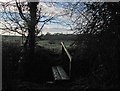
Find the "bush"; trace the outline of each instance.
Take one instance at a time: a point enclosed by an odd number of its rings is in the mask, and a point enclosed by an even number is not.
[[[72,67],[72,72],[74,79],[75,77],[79,78],[80,76],[84,77],[88,77],[88,79],[91,75],[99,85],[102,84],[100,85],[106,84],[110,86],[112,84],[117,85],[118,83],[119,72],[118,69],[119,52],[118,49],[119,49],[118,42],[117,38],[114,35],[110,34],[105,34],[101,36],[99,35],[81,35],[79,38],[78,42],[76,42],[75,52],[74,53]]]

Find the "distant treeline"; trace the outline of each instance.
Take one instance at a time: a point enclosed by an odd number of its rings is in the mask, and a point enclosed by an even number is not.
[[[69,40],[74,41],[77,37],[77,35],[71,34],[51,34],[47,33],[46,35],[42,35],[37,37],[38,42],[40,40]],[[3,41],[12,41],[10,42],[14,41],[12,42],[17,41],[22,41],[22,36],[15,36],[3,35],[2,38]]]
[[[69,40],[74,41],[76,39],[77,35],[71,34],[45,34],[47,35],[38,36],[38,39],[45,40]]]

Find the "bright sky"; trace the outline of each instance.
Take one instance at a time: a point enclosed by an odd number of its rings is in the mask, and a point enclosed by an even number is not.
[[[43,29],[43,32],[42,33],[46,34],[48,32],[52,33],[50,34],[57,33],[68,33],[66,34],[71,33],[72,33],[74,32],[70,31],[70,27],[69,26],[65,26],[60,24],[54,23],[55,24],[51,23],[50,23],[46,25],[45,25]],[[61,7],[51,6],[50,7],[44,3],[42,2],[41,1],[40,5],[42,8],[42,13],[47,15],[48,13],[50,16],[63,14],[67,11],[65,9]],[[58,17],[57,19],[61,21],[67,22],[67,23],[71,21],[69,21],[70,19],[66,16],[62,17]],[[0,24],[0,27],[2,27],[2,24]],[[5,33],[5,35],[10,33],[7,33],[9,32]],[[13,35],[17,33],[13,33],[11,32]],[[3,0],[0,0],[1,1]]]
[[[119,0],[39,0],[39,1],[52,2],[79,2],[77,1],[82,2],[119,2]],[[14,0],[0,0],[0,2],[5,2],[12,1]],[[19,0],[22,1],[29,1],[34,2],[38,0]]]
[[[57,21],[62,21],[62,24],[53,23],[49,23],[46,25],[44,27],[42,31],[43,31],[42,33],[46,34],[48,32],[53,33],[51,34],[56,33],[68,33],[66,34],[71,33],[73,33],[73,31],[70,31],[70,26],[65,26],[66,22],[67,24],[71,24],[72,28],[74,26],[70,23],[77,18],[76,17],[77,14],[75,13],[72,17],[66,16],[64,16],[56,17],[55,23]],[[50,15],[51,16],[57,15],[64,14],[67,12],[68,12],[70,11],[62,7],[62,4],[54,5],[56,6],[52,5],[48,5],[43,2],[40,2],[39,5],[42,9],[42,14],[46,16]],[[60,2],[60,1],[63,2],[65,5],[64,1],[70,2],[74,2],[78,1],[80,0],[40,0],[38,1],[46,1],[46,2],[48,1],[55,2],[53,1]],[[1,10],[2,6],[0,6],[0,21],[1,22],[4,24],[4,23],[1,19],[2,19],[1,16]],[[12,1],[14,0],[0,0],[0,2],[5,2]],[[79,19],[81,20],[77,20],[80,21],[84,24],[85,22],[83,23],[82,20],[83,22],[83,18]],[[14,8],[13,10],[11,6],[11,12],[15,11],[14,10]],[[90,1],[88,0],[81,0],[80,1]],[[2,24],[0,23],[0,29],[2,26]],[[42,23],[37,24],[40,26],[41,26]],[[21,1],[25,1],[27,0],[19,0]],[[92,1],[97,1],[95,0],[90,0]],[[4,34],[9,34],[8,32]],[[29,0],[32,1],[36,1],[34,0]],[[43,21],[45,18],[42,18]],[[13,35],[15,34],[17,33],[13,33]],[[101,0],[96,0],[99,1]],[[1,35],[1,30],[0,33]],[[18,0],[16,0],[18,1],[20,1]],[[78,9],[80,9],[79,7]],[[11,23],[12,25],[12,22]]]

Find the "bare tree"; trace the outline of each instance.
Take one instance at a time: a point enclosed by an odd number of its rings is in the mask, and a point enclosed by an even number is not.
[[[58,16],[57,14],[48,14],[44,13],[43,15],[42,7],[39,4],[39,2],[20,2],[16,0],[14,1],[16,2],[13,2],[1,3],[2,9],[2,20],[1,22],[3,26],[1,29],[6,31],[4,32],[11,32],[9,31],[16,32],[21,35],[27,38],[26,39],[26,40],[24,44],[24,46],[25,48],[28,43],[29,47],[28,49],[30,49],[29,51],[31,56],[32,55],[33,57],[35,46],[35,39],[37,35],[41,32],[46,23],[48,23],[50,21],[56,19],[54,18]],[[38,26],[38,23],[42,24],[40,25],[42,26]],[[43,17],[44,19],[44,20],[42,19]],[[58,15],[60,16],[62,15]],[[39,27],[41,28],[38,28]]]

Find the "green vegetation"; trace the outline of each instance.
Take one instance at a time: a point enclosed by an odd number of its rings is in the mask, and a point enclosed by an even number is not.
[[[37,45],[41,46],[45,48],[50,49],[53,51],[58,53],[61,52],[61,48],[62,50],[61,45],[61,44],[59,43],[64,42],[64,43],[68,49],[70,46],[70,45],[74,42],[69,40],[69,41],[60,40],[62,41],[58,40],[53,41],[47,40],[41,40],[37,42]]]
[[[18,61],[21,55],[20,50],[21,52],[21,37],[15,36],[17,37],[9,36],[3,36],[3,66],[3,74],[5,75],[3,78],[4,84],[3,82],[4,88],[12,88],[12,86],[20,85],[20,83],[22,88],[25,85],[23,84],[24,82],[27,86],[29,83],[34,85],[34,83],[30,83],[31,82],[39,83],[40,86],[37,87],[41,88],[50,88],[49,86],[44,87],[42,83],[44,82],[45,84],[46,80],[51,80],[53,76],[52,77],[51,66],[53,65],[57,65],[61,63],[61,47],[60,42],[64,42],[67,48],[71,48],[70,51],[71,54],[73,59],[72,64],[72,76],[73,78],[71,82],[66,85],[71,89],[83,89],[87,87],[88,88],[118,88],[118,83],[117,79],[118,79],[117,67],[116,62],[119,60],[118,53],[114,52],[118,48],[116,44],[116,47],[113,45],[117,43],[117,41],[115,37],[110,35],[108,37],[108,34],[101,37],[100,38],[102,42],[100,47],[98,41],[99,36],[91,35],[88,34],[84,35],[79,36],[79,38],[77,42],[76,40],[77,45],[76,47],[70,46],[74,41],[70,40],[43,40],[37,39],[37,45],[35,49],[35,61],[30,64],[29,63],[28,59],[29,57],[28,53],[23,53],[24,57],[25,58],[21,60],[24,62],[21,67],[22,67],[21,71],[18,71],[19,66]],[[21,74],[22,76],[21,78],[23,79],[22,83],[20,82],[19,81],[18,74]],[[56,86],[54,83],[53,88],[57,88],[57,84]],[[103,41],[102,39],[107,39]],[[26,80],[28,83],[25,83]],[[29,89],[31,87],[29,86],[28,86]],[[105,49],[104,50],[104,51],[101,50]],[[81,86],[84,85],[84,87]],[[27,87],[24,87],[26,89]]]
[[[61,52],[61,46],[60,42],[64,42],[67,48],[71,47],[69,46],[75,41],[71,40],[73,39],[72,36],[73,35],[66,35],[69,36],[69,38],[64,37],[67,36],[63,34],[61,35],[63,36],[59,35],[61,36],[57,35],[53,36],[55,35],[49,35],[51,36],[46,35],[46,37],[44,34],[44,38],[43,36],[41,40],[39,37],[38,37],[36,41],[37,46],[40,46],[51,50],[58,53]],[[20,36],[2,36],[2,41],[3,41],[10,44],[11,43],[16,43],[20,45],[22,45],[22,37]],[[57,37],[59,38],[56,38]]]
[[[22,42],[22,37],[20,36],[11,36],[3,35],[2,37],[2,41],[8,43],[16,43],[21,44]]]

